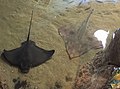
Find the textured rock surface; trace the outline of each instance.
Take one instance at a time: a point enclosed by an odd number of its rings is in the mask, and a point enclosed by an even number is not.
[[[118,67],[120,67],[120,54],[119,56],[120,50],[119,51],[120,47],[118,44],[120,44],[120,29],[119,29],[115,31],[115,35],[113,39],[112,37],[112,39],[109,46],[108,47],[106,51],[106,56],[105,54],[106,59],[105,62],[106,60],[109,64],[114,65]]]
[[[113,77],[112,74],[113,70],[113,66],[111,65],[105,65],[107,64],[103,62],[104,58],[104,52],[100,51],[101,52],[98,52],[91,62],[91,63],[83,65],[84,66],[81,66],[78,74],[76,78],[75,87],[75,89],[108,89],[107,85],[109,80]]]

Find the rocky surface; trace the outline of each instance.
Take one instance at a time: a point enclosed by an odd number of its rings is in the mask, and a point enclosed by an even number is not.
[[[120,41],[119,37],[120,39],[119,35],[120,37],[120,29],[116,30],[114,33],[115,35],[113,39],[112,37],[112,42],[111,40],[110,44],[106,50],[106,56],[105,54],[106,59],[106,63],[107,62],[112,65],[114,65],[118,67],[120,67],[120,54],[119,56],[120,49],[119,51],[120,48],[118,44],[120,44],[119,40]]]
[[[112,38],[110,43],[106,50],[102,51],[99,51],[95,56],[90,62],[90,63],[79,67],[79,68],[76,79],[75,85],[75,89],[109,89],[109,88],[111,89],[110,85],[112,85],[112,89],[120,89],[118,88],[119,86],[119,66],[120,68],[119,60],[120,62],[119,53],[119,44],[120,29],[119,29],[115,31],[115,35],[114,38]]]
[[[7,64],[2,60],[0,60],[0,75],[3,81],[2,84],[2,88],[3,86],[4,80],[6,81],[6,85],[10,88],[8,89],[14,89],[15,84],[14,86],[13,79],[20,77],[19,78],[22,80],[26,80],[30,83],[32,87],[38,87],[41,89],[45,89],[56,88],[68,89],[72,89],[76,75],[76,73],[78,66],[90,61],[98,50],[91,50],[86,54],[80,57],[78,57],[73,60],[69,60],[68,54],[66,52],[64,41],[58,33],[58,28],[64,25],[72,25],[76,27],[74,28],[78,28],[80,23],[81,23],[88,14],[89,12],[88,10],[91,8],[95,10],[87,27],[91,34],[94,34],[95,31],[99,29],[110,30],[111,35],[116,28],[119,28],[120,18],[119,20],[120,9],[119,4],[115,4],[109,3],[108,4],[94,3],[93,2],[88,4],[74,7],[70,9],[66,7],[65,6],[64,4],[60,4],[60,6],[55,5],[55,4],[54,0],[0,0],[0,52],[1,52],[5,49],[9,50],[10,49],[16,48],[21,45],[19,44],[22,42],[26,40],[28,29],[31,12],[34,9],[34,13],[32,27],[30,39],[36,42],[37,45],[45,49],[55,49],[56,51],[52,59],[42,65],[38,66],[39,67],[32,68],[28,74],[21,74],[18,70],[18,68],[16,68]],[[90,74],[86,71],[84,76],[88,75]],[[88,78],[84,81],[86,82],[90,80],[90,78]],[[100,76],[96,78],[100,78],[103,76]],[[99,80],[95,80],[93,81],[97,81]],[[58,0],[56,0],[57,3]],[[64,8],[61,7],[64,6]]]
[[[113,68],[115,66],[109,65],[107,65],[104,61],[103,63],[104,56],[104,52],[100,51],[101,52],[98,52],[91,62],[92,63],[88,63],[82,66],[80,66],[80,68],[76,78],[75,87],[73,88],[78,89],[108,89],[110,79],[112,79],[113,75],[112,76]]]

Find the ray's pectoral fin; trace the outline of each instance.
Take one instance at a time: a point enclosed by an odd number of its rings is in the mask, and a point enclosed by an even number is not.
[[[21,49],[21,48],[22,47],[18,48],[8,51],[4,50],[2,54],[2,55],[7,62],[11,65],[15,66],[19,66],[19,62],[18,57],[20,53]]]
[[[52,50],[48,51],[43,49],[36,46],[33,46],[31,49],[32,52],[29,53],[33,53],[31,55],[31,61],[32,59],[31,63],[31,67],[35,67],[45,62],[51,58],[55,51],[56,50]]]

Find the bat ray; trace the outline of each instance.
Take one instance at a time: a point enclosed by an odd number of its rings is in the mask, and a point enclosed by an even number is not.
[[[68,54],[70,59],[78,57],[89,51],[89,50],[93,48],[97,48],[101,47],[102,44],[94,37],[93,36],[89,30],[87,30],[87,24],[91,15],[93,11],[92,9],[91,11],[87,18],[82,22],[81,26],[77,29],[72,29],[74,28],[70,26],[70,27],[67,25],[63,26],[58,29],[58,32],[63,39],[65,43],[66,50]]]
[[[33,10],[32,13],[30,23],[28,35],[27,40],[25,42],[21,43],[21,47],[7,51],[8,50],[4,50],[2,54],[3,58],[10,64],[17,67],[21,70],[22,73],[28,73],[30,69],[30,68],[35,67],[45,62],[51,58],[55,51],[56,50],[51,50],[47,51],[49,50],[45,50],[41,48],[40,48],[37,46],[36,45],[34,41],[29,40],[30,36],[31,24],[32,24]]]

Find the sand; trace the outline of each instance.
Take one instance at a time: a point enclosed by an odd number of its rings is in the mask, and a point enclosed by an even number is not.
[[[92,50],[90,51],[86,54],[80,57],[70,60],[66,51],[64,42],[60,35],[58,33],[58,29],[60,26],[67,25],[71,25],[75,27],[73,28],[77,28],[79,25],[85,18],[89,12],[89,9],[94,9],[94,12],[91,17],[88,25],[88,29],[91,30],[91,35],[92,33],[93,35],[96,30],[103,29],[107,31],[109,30],[111,34],[112,33],[120,26],[120,17],[119,19],[120,9],[119,4],[114,4],[110,3],[106,4],[100,3],[90,3],[87,5],[77,6],[69,9],[69,8],[56,9],[54,4],[52,1],[46,0],[45,1],[41,0],[0,0],[0,50],[1,54],[4,49],[8,50],[19,47],[21,44],[21,42],[25,41],[27,37],[27,35],[31,13],[32,10],[34,10],[34,14],[33,18],[31,34],[30,39],[36,42],[37,46],[50,50],[50,49],[54,49],[56,50],[54,55],[53,55],[52,59],[41,65],[37,67],[31,69],[29,73],[27,74],[21,74],[18,70],[18,68],[16,68],[7,64],[1,59],[0,62],[0,77],[1,81],[7,80],[6,81],[6,83],[9,87],[9,89],[13,89],[14,86],[13,79],[19,77],[23,80],[26,80],[31,83],[32,89],[35,89],[32,87],[38,87],[38,89],[54,89],[54,87],[56,87],[55,83],[58,82],[62,87],[62,89],[72,89],[72,85],[74,84],[74,80],[76,75],[78,65],[90,61],[98,50]],[[69,77],[73,80],[67,81],[66,81],[66,76],[71,76]]]

